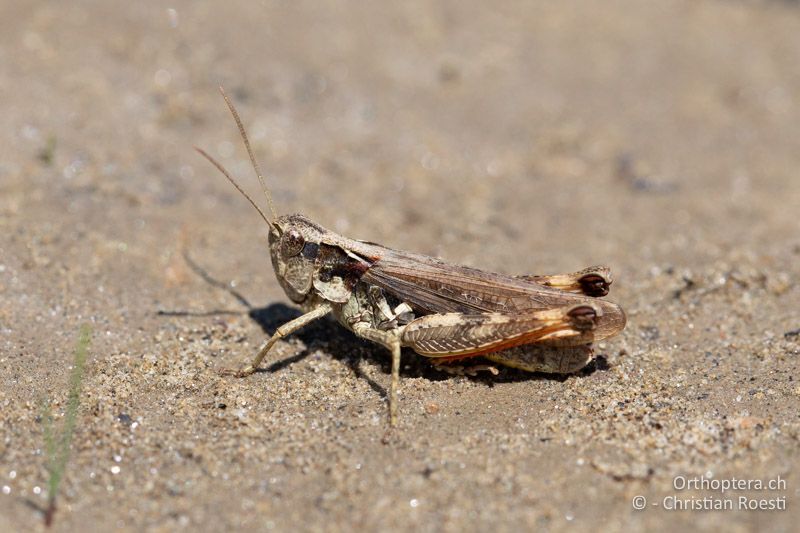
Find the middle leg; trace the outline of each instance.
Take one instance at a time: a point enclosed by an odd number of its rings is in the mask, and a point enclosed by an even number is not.
[[[390,426],[396,426],[397,420],[397,393],[399,385],[399,375],[401,355],[401,347],[399,329],[385,331],[372,328],[366,322],[358,322],[352,326],[353,332],[360,337],[377,343],[390,350],[392,358],[391,371],[391,381],[389,395],[389,416]]]

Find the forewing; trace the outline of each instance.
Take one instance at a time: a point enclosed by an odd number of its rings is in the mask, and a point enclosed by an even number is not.
[[[422,255],[386,250],[362,277],[362,281],[377,285],[393,293],[413,306],[426,312],[460,312],[489,311],[508,312],[550,308],[575,302],[573,295],[526,280],[447,263]]]

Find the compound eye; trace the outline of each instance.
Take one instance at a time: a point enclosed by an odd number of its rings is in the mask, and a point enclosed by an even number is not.
[[[291,229],[283,235],[281,246],[281,251],[285,257],[292,257],[298,255],[302,250],[305,243],[305,240],[301,233],[295,229]]]

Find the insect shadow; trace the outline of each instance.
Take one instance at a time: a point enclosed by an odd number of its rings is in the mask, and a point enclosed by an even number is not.
[[[361,366],[364,361],[369,361],[380,366],[382,373],[390,374],[390,359],[384,349],[359,338],[344,330],[331,320],[320,320],[310,324],[285,339],[291,343],[293,339],[299,340],[304,347],[297,354],[275,361],[255,371],[261,373],[274,373],[302,360],[317,349],[321,349],[331,357],[344,363],[349,367],[356,377],[366,380],[372,389],[382,396],[388,395],[386,389],[364,373]],[[261,327],[266,336],[270,336],[283,324],[302,315],[299,310],[281,303],[275,303],[261,308],[252,308],[247,315]],[[423,377],[437,382],[451,377],[434,369],[412,353],[405,354],[400,374],[407,377]]]

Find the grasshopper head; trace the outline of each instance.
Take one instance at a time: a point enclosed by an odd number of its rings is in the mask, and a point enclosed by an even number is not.
[[[302,215],[295,214],[278,217],[271,226],[269,236],[269,245],[272,262],[278,280],[288,297],[296,303],[302,303],[312,292],[315,262],[319,249],[322,236],[325,230]]]

